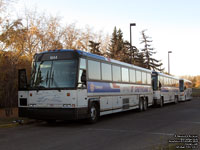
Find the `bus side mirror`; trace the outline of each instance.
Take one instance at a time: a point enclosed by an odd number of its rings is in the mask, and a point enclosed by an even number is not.
[[[160,81],[159,82],[159,89],[161,89],[162,85]]]
[[[86,86],[86,71],[84,69],[81,76],[81,82],[85,84]]]
[[[19,69],[18,72],[18,88],[19,92],[21,90],[27,90],[28,86],[27,82],[26,69]]]

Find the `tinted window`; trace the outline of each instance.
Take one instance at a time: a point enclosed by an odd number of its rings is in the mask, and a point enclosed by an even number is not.
[[[80,58],[80,68],[82,69],[86,69],[86,60],[82,58]]]
[[[147,80],[147,77],[145,72],[142,72],[142,83],[145,84],[146,84]]]
[[[121,74],[120,67],[116,66],[113,65],[112,67],[113,77],[113,81],[119,81],[120,83],[121,79]]]
[[[164,77],[164,85],[168,85],[168,78]]]
[[[161,75],[160,77],[160,81],[162,85],[164,85],[163,81],[163,77]]]
[[[147,84],[151,84],[151,74],[149,73],[147,73]]]
[[[128,68],[123,68],[122,66],[122,81],[125,82],[129,82],[129,77]]]
[[[110,80],[111,82],[112,79],[112,77],[111,74],[112,76],[111,71],[111,65],[109,64],[102,63],[102,80]]]
[[[76,78],[76,72],[75,61],[73,60],[62,60],[58,61],[54,61],[53,63],[52,70],[52,78],[51,82],[50,87],[55,87],[53,88],[60,87],[73,87],[75,86]]]
[[[89,79],[93,79],[100,80],[101,79],[100,72],[100,62],[89,60],[88,61],[88,71]]]
[[[136,83],[140,83],[138,84],[142,83],[141,75],[141,71],[138,71],[137,69],[136,74]]]
[[[169,84],[170,87],[172,82],[172,81],[173,80],[169,78],[168,80]]]
[[[130,82],[136,83],[135,82],[135,70],[130,69],[129,71],[130,75]]]
[[[37,65],[36,69],[32,76],[31,87],[36,88],[36,87],[41,88],[64,88],[75,87],[77,72],[77,68],[76,70],[77,64],[76,66],[77,62],[76,60],[58,60],[54,61],[48,61],[38,62]]]

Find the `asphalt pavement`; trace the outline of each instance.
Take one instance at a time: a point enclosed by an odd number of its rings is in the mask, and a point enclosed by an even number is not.
[[[200,136],[200,99],[194,98],[193,100],[179,103],[177,104],[168,104],[161,108],[150,108],[144,112],[140,112],[136,110],[103,116],[102,116],[97,124],[87,124],[83,121],[63,121],[52,124],[48,124],[44,122],[35,123],[28,125],[22,125],[11,128],[0,128],[0,150],[141,150],[172,149],[175,147],[181,149],[185,148],[192,149],[198,149]]]

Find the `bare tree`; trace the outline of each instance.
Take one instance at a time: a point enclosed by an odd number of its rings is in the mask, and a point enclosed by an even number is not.
[[[74,23],[67,25],[64,27],[63,40],[63,42],[64,48],[69,49],[78,49],[77,43],[78,43],[80,36],[80,29],[78,29],[76,28],[76,24]]]

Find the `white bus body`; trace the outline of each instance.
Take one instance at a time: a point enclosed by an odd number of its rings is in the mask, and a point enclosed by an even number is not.
[[[192,82],[188,80],[184,79],[180,79],[179,82],[180,96],[179,101],[184,101],[193,99],[192,98]]]
[[[31,82],[30,88],[21,88],[18,94],[19,116],[45,120],[57,120],[80,119],[87,118],[92,122],[96,122],[99,116],[139,108],[141,111],[146,109],[153,104],[153,92],[151,84],[151,71],[125,63],[89,53],[77,50],[56,50],[41,53],[35,55],[33,64]]]
[[[171,76],[161,73],[153,71],[152,74],[152,78],[153,94],[154,104],[162,107],[165,103],[169,103],[173,102],[177,103],[179,98],[179,79],[175,77]]]

